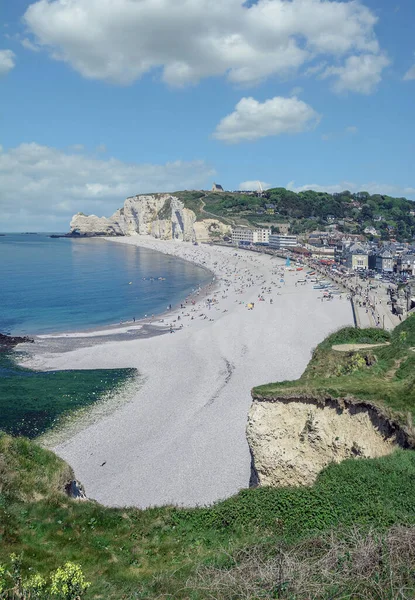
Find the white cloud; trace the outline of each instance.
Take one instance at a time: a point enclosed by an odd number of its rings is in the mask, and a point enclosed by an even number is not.
[[[66,62],[85,77],[127,84],[156,69],[160,69],[162,79],[169,84],[179,86],[195,83],[204,78],[214,76],[226,76],[229,81],[239,84],[252,85],[274,75],[286,76],[297,72],[299,68],[311,61],[333,59],[338,60],[351,54],[379,54],[379,45],[374,32],[377,17],[359,0],[258,0],[250,5],[242,0],[52,0],[38,0],[29,6],[24,16],[24,20],[36,43],[46,49],[54,59]]]
[[[359,184],[348,181],[343,181],[338,184],[321,185],[319,184],[309,184],[301,186],[296,186],[294,181],[292,181],[287,184],[286,188],[298,193],[302,191],[311,190],[322,192],[337,193],[347,190],[351,192],[366,191],[372,194],[379,194],[388,195],[396,197],[406,197],[410,199],[415,199],[415,187],[409,186],[404,186],[389,184],[383,184],[372,182]]]
[[[287,133],[292,134],[302,132],[315,126],[319,121],[320,117],[313,108],[295,97],[291,98],[276,97],[261,103],[250,97],[241,99],[236,106],[234,112],[224,117],[218,125],[213,135],[216,139],[230,143],[238,143],[242,141],[252,141],[260,138]]]
[[[75,213],[79,211],[101,215],[109,215],[122,205],[125,198],[136,193],[169,191],[204,187],[213,177],[214,171],[202,161],[185,162],[179,161],[159,165],[128,163],[112,158],[105,160],[95,158],[85,154],[67,152],[34,143],[27,143],[0,153],[0,209],[2,230],[36,229],[43,230],[68,230],[70,218]]]
[[[315,65],[309,66],[303,74],[307,77],[315,76],[321,73],[327,66],[327,61],[323,61]]]
[[[290,96],[294,96],[296,97],[302,94],[304,90],[303,89],[303,88],[299,86],[295,86],[290,92]]]
[[[24,38],[20,40],[21,45],[26,49],[35,52],[39,52],[41,48],[35,44],[28,38]]]
[[[241,183],[240,182],[239,189],[241,191],[259,191],[260,189],[259,183],[261,185],[264,191],[265,190],[271,188],[271,184],[261,181],[256,180],[253,180],[249,181],[245,181]]]
[[[75,144],[71,146],[68,148],[72,151],[77,152],[81,152],[85,149],[83,144]]]
[[[404,81],[413,80],[415,79],[415,63],[405,74],[403,78]]]
[[[13,51],[7,49],[5,50],[0,50],[0,76],[5,75],[15,67],[15,55]]]
[[[107,152],[107,148],[105,144],[99,144],[96,148],[96,152],[100,153],[104,153]]]
[[[383,54],[363,54],[348,57],[345,62],[344,66],[337,67],[333,66],[327,67],[320,77],[324,79],[328,77],[336,76],[337,78],[333,85],[333,90],[338,93],[349,91],[364,94],[372,94],[381,80],[382,71],[390,64],[390,60]]]

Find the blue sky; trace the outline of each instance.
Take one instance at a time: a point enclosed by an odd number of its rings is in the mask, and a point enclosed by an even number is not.
[[[240,0],[21,0],[0,0],[0,147],[0,230],[67,230],[71,216],[78,211],[108,216],[133,193],[209,188],[214,180],[228,189],[239,189],[259,180],[265,184],[296,189],[361,190],[415,198],[415,122],[413,118],[415,94],[414,0],[260,0],[244,3]]]

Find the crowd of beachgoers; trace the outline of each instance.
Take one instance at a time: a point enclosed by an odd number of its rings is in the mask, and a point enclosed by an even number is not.
[[[132,505],[141,507],[171,503],[189,506],[209,503],[227,497],[248,486],[250,477],[250,455],[245,434],[252,387],[269,382],[299,377],[309,361],[312,349],[332,331],[353,323],[351,306],[344,293],[334,296],[334,300],[321,302],[325,290],[316,289],[305,269],[286,268],[285,261],[279,258],[225,247],[156,240],[146,235],[112,239],[111,243],[136,244],[196,263],[211,272],[211,280],[205,288],[195,290],[177,306],[167,306],[164,315],[149,316],[143,321],[164,334],[145,338],[117,339],[117,330],[127,331],[144,326],[141,321],[107,329],[108,336],[89,339],[89,346],[82,345],[86,339],[81,337],[76,347],[76,333],[71,333],[66,352],[48,351],[47,339],[35,342],[30,366],[46,369],[136,368],[139,374],[128,401],[72,432],[50,446],[72,466],[78,479],[83,482],[88,496],[110,506]]]

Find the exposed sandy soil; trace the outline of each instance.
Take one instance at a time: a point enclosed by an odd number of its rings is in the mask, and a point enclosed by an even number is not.
[[[397,446],[397,437],[374,412],[357,405],[342,407],[334,405],[318,405],[314,402],[304,400],[278,399],[273,402],[254,402],[250,410],[247,431],[248,438],[260,484],[273,486],[302,485],[311,485],[321,470],[332,462],[337,463],[348,458],[371,458],[384,456],[392,452]]]
[[[332,350],[342,352],[368,349],[376,347],[387,346],[389,345],[389,341],[385,343],[375,344],[342,344],[334,345],[332,346]]]

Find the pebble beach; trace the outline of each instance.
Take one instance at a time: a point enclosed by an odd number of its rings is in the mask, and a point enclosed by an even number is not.
[[[315,290],[312,283],[299,283],[305,276],[305,271],[287,270],[283,260],[271,256],[225,247],[157,240],[144,236],[111,239],[108,243],[134,244],[179,257],[205,267],[212,273],[212,280],[206,288],[194,291],[179,307],[166,308],[166,314],[148,317],[144,324],[158,329],[162,335],[118,339],[117,333],[128,333],[129,327],[139,330],[142,323],[126,324],[89,334],[80,331],[79,340],[88,339],[88,345],[76,344],[77,333],[70,333],[70,350],[49,352],[43,344],[35,344],[30,366],[43,369],[137,368],[141,384],[131,387],[129,399],[61,442],[52,449],[70,464],[89,497],[109,506],[136,506],[141,508],[169,504],[185,506],[205,505],[230,496],[249,486],[250,472],[250,455],[245,434],[251,387],[273,381],[298,378],[308,364],[312,349],[330,333],[341,327],[353,324],[351,306],[344,293],[330,301],[321,301],[321,290]],[[52,336],[64,340],[64,334]]]

